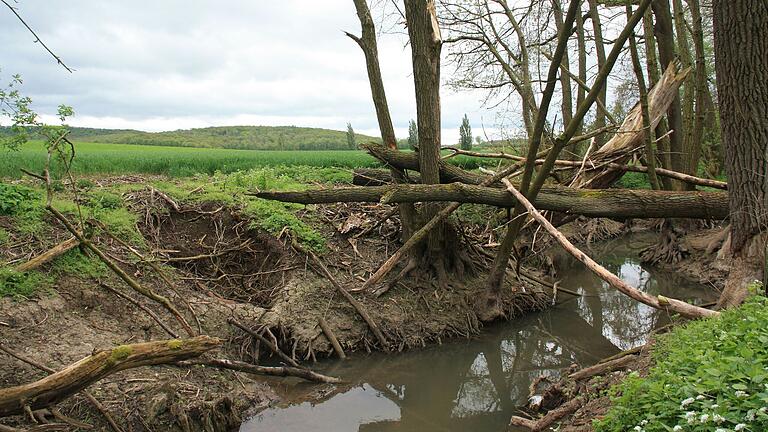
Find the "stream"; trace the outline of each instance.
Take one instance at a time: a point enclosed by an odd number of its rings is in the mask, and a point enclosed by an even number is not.
[[[583,294],[578,298],[562,293],[557,306],[513,321],[488,327],[477,337],[395,355],[374,354],[354,356],[346,361],[328,361],[317,364],[316,370],[338,376],[351,383],[313,403],[303,402],[312,388],[304,383],[275,383],[286,402],[262,411],[243,423],[240,432],[302,431],[370,432],[399,431],[452,431],[497,432],[505,430],[510,418],[527,399],[531,382],[541,375],[556,378],[562,370],[575,363],[585,368],[608,356],[644,343],[651,331],[670,322],[667,314],[631,300],[608,286],[569,255],[556,255],[555,263],[562,287]],[[646,233],[631,235],[593,245],[585,251],[607,268],[635,287],[653,294],[662,294],[699,303],[717,300],[713,289],[683,280],[674,273],[639,265],[639,251],[657,239],[657,235]]]

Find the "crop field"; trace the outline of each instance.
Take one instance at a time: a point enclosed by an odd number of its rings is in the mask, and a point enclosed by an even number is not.
[[[324,151],[260,151],[131,145],[82,142],[75,144],[76,154],[73,165],[73,173],[78,174],[123,174],[130,173],[161,174],[173,177],[183,177],[199,173],[212,174],[217,171],[228,173],[262,166],[299,165],[322,167],[368,167],[379,166],[374,158],[362,151],[352,150]],[[39,172],[44,168],[46,152],[42,142],[29,142],[17,151],[0,150],[0,177],[19,178],[21,168]]]
[[[377,167],[381,164],[362,150],[312,150],[298,151],[244,150],[154,146],[81,142],[75,144],[76,154],[73,164],[73,174],[126,174],[133,173],[166,175],[170,177],[185,177],[197,174],[212,174],[216,172],[228,173],[260,167],[295,166],[348,168],[369,167]],[[43,143],[38,140],[27,143],[17,151],[0,150],[0,178],[18,178],[22,175],[21,168],[39,172],[44,168],[46,153]],[[491,160],[483,161],[476,158],[455,157],[449,161],[469,169],[476,168],[479,162],[490,164]],[[57,168],[54,164],[54,175]]]

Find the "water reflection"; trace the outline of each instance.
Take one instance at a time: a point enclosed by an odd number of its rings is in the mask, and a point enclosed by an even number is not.
[[[356,384],[338,388],[322,402],[313,405],[306,402],[268,409],[244,423],[240,432],[325,430],[332,431],[503,431],[516,408],[525,403],[531,382],[540,375],[556,377],[562,369],[574,363],[585,366],[625,349],[644,343],[650,331],[669,322],[665,314],[631,300],[607,286],[568,256],[562,255],[555,260],[562,286],[581,293],[583,297],[567,299],[552,309],[495,327],[473,341],[459,341],[428,349],[394,356],[374,355],[345,362],[323,365],[327,371]],[[708,290],[652,268],[643,268],[636,262],[637,250],[650,241],[646,236],[634,236],[603,244],[591,252],[607,268],[635,287],[654,294],[665,294],[687,300],[710,301],[713,295]],[[284,391],[301,393],[303,386],[297,384]]]

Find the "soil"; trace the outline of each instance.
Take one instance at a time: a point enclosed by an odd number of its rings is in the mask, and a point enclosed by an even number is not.
[[[178,212],[149,189],[125,195],[131,209],[142,216],[138,228],[146,242],[140,253],[156,259],[171,287],[156,272],[111,237],[99,233],[91,240],[144,287],[168,297],[197,332],[227,341],[212,357],[273,364],[272,353],[245,332],[228,324],[233,318],[276,342],[289,355],[305,363],[335,354],[317,322],[324,316],[346,352],[382,349],[358,314],[304,255],[293,249],[287,233],[275,236],[254,228],[238,210],[212,203],[181,206]],[[141,302],[182,337],[187,334],[164,308],[135,293],[110,271],[95,275],[57,273],[50,264],[40,269],[55,279],[50,291],[28,299],[0,298],[0,345],[57,370],[88,356],[92,351],[117,345],[171,338],[147,313],[104,288],[105,284]],[[193,367],[155,366],[127,370],[110,375],[87,389],[125,430],[231,430],[239,425],[242,418],[279,400],[280,380],[199,366]],[[404,279],[379,298],[363,293],[354,294],[381,328],[393,351],[409,349],[455,337],[470,337],[480,331],[481,324],[474,312],[474,297],[484,280],[481,273],[470,274],[440,290],[432,279]],[[399,246],[397,219],[379,223],[387,209],[364,204],[308,206],[306,216],[331,240],[321,259],[341,285],[354,290]],[[70,236],[54,220],[47,220],[45,232],[30,236],[16,231],[10,218],[0,218],[0,225],[11,234],[11,244],[0,249],[0,261],[18,265]],[[548,305],[546,287],[532,281],[511,279],[503,299],[504,311],[509,319]],[[47,374],[8,355],[0,354],[0,388],[18,385],[43,378]],[[107,421],[80,393],[59,404],[61,413],[102,430],[110,430]],[[35,425],[25,415],[2,419],[2,424],[25,429]],[[110,185],[137,180],[116,178],[104,183]],[[323,386],[313,386],[311,393],[322,398]]]

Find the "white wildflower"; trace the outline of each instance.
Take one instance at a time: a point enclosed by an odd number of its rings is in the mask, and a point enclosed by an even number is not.
[[[743,423],[738,423],[734,428],[735,431],[740,431],[746,428],[747,425]]]
[[[640,426],[639,425],[634,427],[634,430],[638,432],[644,432],[644,429]]]
[[[745,420],[749,422],[751,422],[755,420],[755,412],[754,410],[750,410],[745,417]]]
[[[701,400],[705,399],[705,396],[701,394],[697,396],[696,395],[696,400]]]
[[[768,409],[767,407],[761,407],[758,411],[759,413],[764,414],[765,414],[767,409]]]
[[[681,425],[678,425],[674,426],[672,430],[675,432],[677,432],[682,431],[683,427]]]
[[[692,397],[690,397],[681,401],[681,407],[685,407],[689,405],[695,401],[696,400]]]
[[[717,432],[730,432],[726,429],[720,428],[718,428],[714,431]]]
[[[701,423],[705,423],[709,421],[710,417],[708,414],[702,414],[699,418],[699,422]]]
[[[640,423],[640,425],[644,426],[648,424],[648,420],[642,420]]]
[[[749,394],[748,393],[744,391],[739,390],[735,392],[735,396],[738,398],[745,398],[749,396]]]
[[[712,418],[715,423],[721,423],[725,421],[725,419],[722,415],[718,414],[713,414]]]
[[[719,408],[719,405],[717,404],[713,404],[712,406],[711,404],[711,409],[715,409]]]

